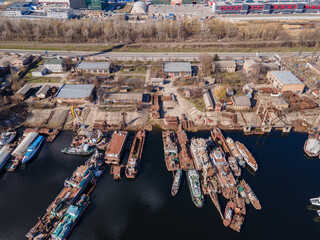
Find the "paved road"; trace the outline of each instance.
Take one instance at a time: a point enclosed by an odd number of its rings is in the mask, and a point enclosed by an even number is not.
[[[73,51],[48,51],[48,55],[53,55],[73,57],[79,56],[91,56],[104,57],[108,58],[112,60],[140,60],[144,61],[157,60],[183,60],[190,61],[197,60],[200,53],[196,52],[191,52],[179,53],[175,52],[161,53],[144,53],[134,52],[136,53],[128,52],[95,52]],[[243,58],[249,58],[256,57],[256,53],[249,52],[239,53],[232,52],[228,53],[224,52],[216,52],[223,59],[227,57],[236,59]],[[18,53],[22,54],[24,53],[43,54],[46,52],[43,50],[25,50],[5,49],[1,49],[0,53],[10,52],[11,53]],[[280,56],[298,56],[298,52],[288,52],[286,53],[276,53]],[[265,52],[263,53],[259,53],[259,56],[272,57],[275,53]],[[300,57],[309,57],[313,54],[310,52],[303,52]],[[320,52],[315,55],[320,57]],[[216,53],[208,53],[213,55]]]

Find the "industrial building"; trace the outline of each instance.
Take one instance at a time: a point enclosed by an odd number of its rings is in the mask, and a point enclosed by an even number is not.
[[[289,71],[270,71],[266,74],[268,79],[273,85],[273,86],[281,92],[286,91],[291,91],[297,93],[303,93],[305,86],[305,84],[300,81],[296,76]]]
[[[111,62],[80,62],[76,67],[76,71],[83,73],[90,74],[110,74]]]
[[[57,102],[60,103],[84,103],[88,103],[92,94],[94,89],[94,85],[92,84],[70,84],[66,85],[63,85],[58,92],[56,96]]]
[[[44,68],[46,68],[52,72],[63,72],[63,60],[58,58],[53,58],[51,59],[49,58],[44,60]]]
[[[150,80],[150,84],[155,85],[163,85],[164,83],[164,78],[151,78]]]
[[[233,108],[236,110],[249,110],[251,107],[251,99],[247,96],[233,96],[232,99],[233,104]]]
[[[318,4],[312,5],[314,4],[296,3],[268,3],[252,4],[242,3],[244,4],[239,3],[229,4],[229,5],[224,2],[220,2],[216,3],[215,1],[211,0],[207,3],[213,8],[214,13],[219,14],[240,14],[244,15],[249,14],[288,14],[299,13],[297,14],[306,13],[320,13],[320,5]]]
[[[187,76],[191,76],[192,72],[192,70],[190,62],[165,62],[164,64],[163,71],[167,76],[168,77],[178,77],[182,75]]]
[[[105,93],[104,98],[104,103],[142,103],[143,99],[143,94],[141,93]]]
[[[235,72],[237,66],[235,61],[215,61],[214,63],[215,65],[215,69],[219,72]]]

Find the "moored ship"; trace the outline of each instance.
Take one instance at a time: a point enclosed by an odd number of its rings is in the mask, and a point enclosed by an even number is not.
[[[174,131],[162,131],[162,135],[164,150],[165,157],[165,161],[166,167],[168,171],[177,171],[179,168],[179,160],[178,151],[177,140],[176,135]]]
[[[226,142],[233,156],[234,157],[238,160],[238,164],[243,168],[245,167],[245,161],[244,161],[242,156],[234,142],[232,138],[228,137],[226,138]]]
[[[245,200],[242,198],[237,197],[234,202],[235,204],[235,213],[240,213],[238,214],[246,215],[246,211]]]
[[[215,167],[218,172],[217,176],[221,187],[224,188],[232,188],[236,185],[236,181],[234,177],[224,156],[221,149],[220,148],[216,148],[210,155],[210,157]]]
[[[145,140],[145,129],[144,131],[143,129],[138,131],[133,142],[129,156],[125,171],[125,174],[127,178],[135,178],[137,175],[143,150],[143,148]]]
[[[204,203],[204,197],[201,188],[199,177],[199,175],[197,171],[193,169],[194,170],[187,170],[187,177],[189,188],[193,203],[194,203],[196,207],[200,208],[203,207]]]
[[[312,205],[316,206],[320,206],[320,197],[316,198],[311,198],[310,201]]]
[[[51,235],[50,239],[55,240],[64,240],[68,238],[73,229],[81,218],[84,212],[90,204],[89,198],[90,197],[83,194],[80,199],[75,205],[70,205],[66,211],[66,212],[64,216],[60,221],[53,231]]]
[[[240,176],[241,174],[241,168],[239,168],[238,164],[237,166],[237,162],[235,158],[236,157],[229,157],[228,160],[229,165],[235,176]]]
[[[192,156],[193,157],[195,166],[198,171],[202,170],[204,168],[212,168],[212,165],[209,159],[207,152],[207,143],[205,139],[201,138],[193,138],[191,141],[190,148]]]
[[[84,144],[76,147],[72,147],[64,148],[60,151],[63,153],[71,155],[81,155],[86,156],[91,154],[96,150],[92,147],[88,145],[90,144]]]
[[[236,143],[235,143],[240,152],[247,164],[252,170],[257,171],[258,167],[258,163],[257,165],[256,161],[252,155],[246,147],[241,143],[237,141]]]
[[[27,151],[22,159],[22,163],[26,163],[27,162],[31,159],[32,159],[34,155],[38,152],[44,139],[44,137],[42,136],[38,136],[34,142],[28,147]]]
[[[112,135],[112,137],[110,141],[108,142],[105,153],[105,160],[106,164],[110,164],[119,165],[121,158],[122,155],[124,150],[128,135],[128,132],[124,131],[114,131]]]
[[[75,170],[73,174],[70,178],[65,180],[64,187],[55,199],[49,206],[46,211],[46,213],[38,222],[26,235],[29,239],[48,239],[52,231],[64,215],[69,206],[75,203],[79,197],[87,187],[90,182],[94,176],[93,172],[91,171],[89,166],[81,165]]]
[[[13,149],[8,146],[3,146],[0,150],[0,171],[3,168],[9,158],[11,153]]]
[[[246,193],[249,198],[252,205],[253,205],[255,209],[260,210],[262,209],[260,208],[262,208],[258,199],[255,194],[252,190],[250,186],[244,181],[246,180],[242,180],[241,183]]]
[[[310,134],[307,140],[306,140],[303,148],[305,153],[308,157],[315,157],[319,156],[320,150],[320,142],[314,135]]]
[[[173,195],[174,197],[177,193],[180,187],[182,175],[183,171],[182,173],[182,169],[178,169],[175,175],[171,190],[172,197]]]
[[[12,142],[11,141],[15,138],[16,134],[16,132],[14,131],[8,131],[6,132],[1,134],[0,137],[0,146],[3,146],[8,144]]]
[[[238,232],[240,232],[242,224],[243,224],[245,218],[240,214],[237,214],[237,212],[234,216],[230,225],[230,228]]]
[[[220,215],[222,220],[224,219],[223,216],[220,205],[218,198],[218,196],[214,186],[211,182],[207,182],[208,193],[211,199],[218,211]]]
[[[232,220],[233,213],[234,207],[234,203],[230,201],[229,200],[226,206],[224,218],[223,223],[227,228],[229,226]]]

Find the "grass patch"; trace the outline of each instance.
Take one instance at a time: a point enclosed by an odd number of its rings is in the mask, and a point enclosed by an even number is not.
[[[118,72],[121,74],[140,74],[145,75],[147,71],[147,67],[145,66],[136,66],[131,68],[133,69],[130,71],[124,71],[123,69],[120,71]]]
[[[205,102],[204,102],[203,98],[195,98],[197,99],[189,98],[184,98],[193,104],[196,108],[197,109],[200,111],[205,112],[206,110]]]
[[[31,73],[30,72],[25,76],[24,80],[28,82],[29,83],[58,83],[62,80],[61,79],[60,77],[33,77]]]
[[[85,44],[81,43],[77,44],[63,43],[48,43],[20,42],[4,42],[0,44],[0,49],[14,49],[37,50],[44,50],[51,51],[90,51],[105,52],[103,51],[118,52],[156,52],[162,53],[165,52],[240,52],[253,52],[251,53],[260,52],[279,52],[283,53],[288,52],[298,52],[300,48],[298,47],[290,47],[286,48],[273,46],[267,47],[231,47],[227,45],[225,46],[203,46],[185,45],[182,49],[175,46],[170,47],[164,46],[157,46],[156,43],[153,45],[145,45],[141,46],[125,45],[121,47],[117,48],[118,44],[110,45],[90,43]],[[303,47],[302,52],[314,52],[314,47]]]

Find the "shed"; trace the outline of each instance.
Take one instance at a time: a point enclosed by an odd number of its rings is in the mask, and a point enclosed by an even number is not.
[[[249,97],[247,96],[235,96],[231,98],[233,99],[232,100],[234,109],[239,110],[243,110],[250,109],[251,107],[251,101]]]
[[[33,71],[32,72],[32,76],[36,77],[40,77],[46,75],[48,73],[48,69],[43,66],[45,65],[40,65]]]
[[[17,97],[21,99],[22,100],[23,100],[28,96],[32,89],[32,85],[30,84],[25,84],[21,89],[17,91],[16,96]]]
[[[42,98],[42,99],[46,97],[48,92],[50,88],[50,86],[48,85],[43,85],[38,91],[36,94],[37,97]]]
[[[163,85],[164,83],[164,78],[151,78],[150,83],[150,84],[157,85]]]
[[[203,96],[204,100],[207,110],[214,110],[214,103],[211,95],[208,89],[205,89],[203,92]]]

